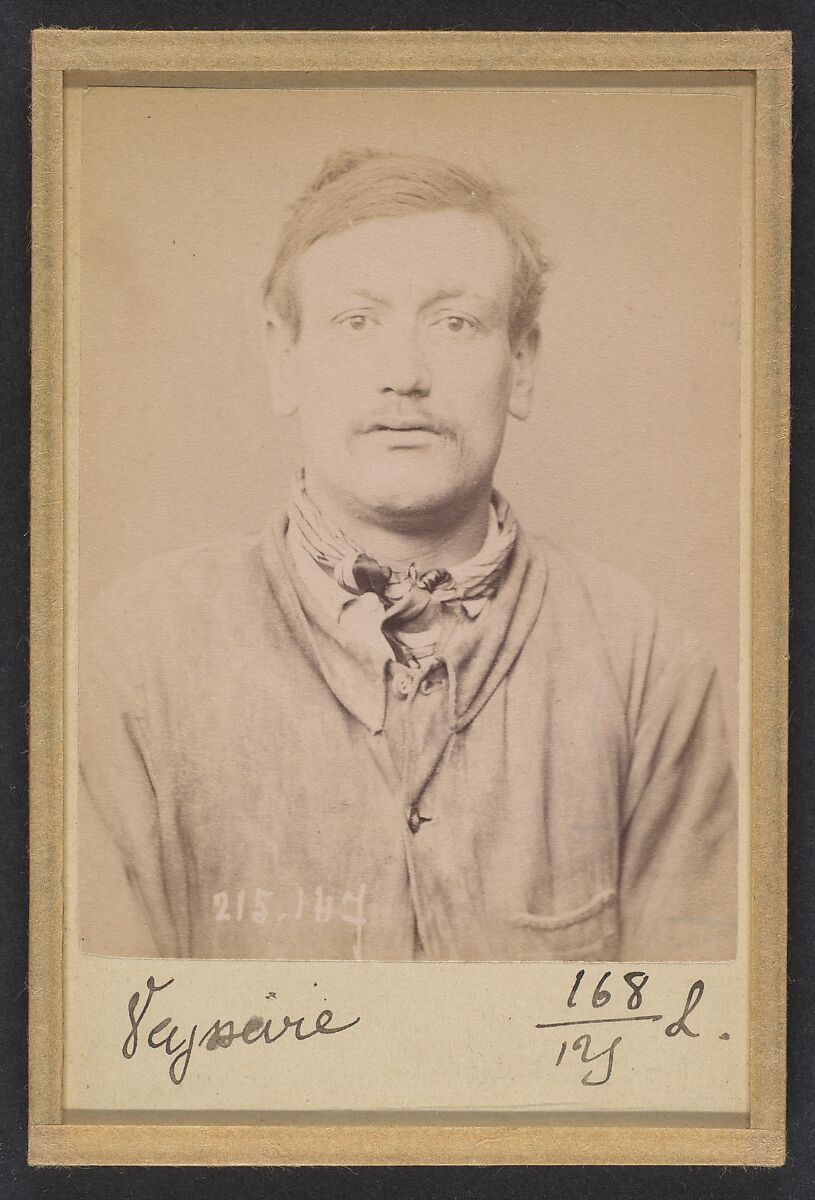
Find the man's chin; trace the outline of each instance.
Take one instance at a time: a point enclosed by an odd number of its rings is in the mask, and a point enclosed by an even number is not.
[[[369,510],[381,512],[383,516],[408,519],[448,508],[454,502],[461,485],[459,466],[456,455],[449,454],[449,445],[443,444],[440,438],[428,445],[401,450],[388,449],[383,452],[360,455],[353,464],[353,488]]]
[[[360,497],[371,517],[393,529],[416,530],[430,527],[456,509],[466,509],[467,505],[458,489],[449,485],[419,486],[414,481],[413,485],[394,486],[373,490],[364,497]]]

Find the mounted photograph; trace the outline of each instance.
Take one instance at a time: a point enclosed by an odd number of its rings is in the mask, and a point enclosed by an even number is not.
[[[498,1131],[493,1161],[568,1161],[570,1121],[608,1130],[605,1150],[651,1161],[645,1125],[661,1128],[672,1151],[745,1159],[754,1126],[758,1030],[784,1013],[755,1007],[755,989],[782,955],[786,445],[767,433],[786,428],[786,130],[784,36],[508,35],[481,68],[482,34],[117,34],[47,31],[35,41],[35,104],[51,223],[35,244],[33,605],[32,918],[41,1030],[52,995],[65,1043],[39,1084],[51,1127],[88,1130],[85,1162],[101,1147],[127,1161],[123,1129],[143,1126],[155,1161],[175,1162],[185,1122],[240,1129],[247,1161],[267,1161],[252,1126],[285,1123],[297,1161],[457,1161],[485,1124]],[[389,1126],[383,1159],[352,1140],[351,1125]],[[341,1133],[320,1144],[328,1113]]]

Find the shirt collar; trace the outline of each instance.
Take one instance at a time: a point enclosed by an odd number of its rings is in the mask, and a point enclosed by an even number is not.
[[[300,575],[330,619],[339,622],[352,607],[361,610],[361,621],[371,625],[374,638],[378,632],[388,651],[387,657],[393,657],[386,640],[381,633],[381,622],[387,612],[380,599],[371,593],[355,595],[339,585],[328,571],[324,570],[306,550],[301,539],[293,536],[290,525],[286,539],[288,551]],[[475,618],[489,600],[486,596],[477,599],[462,601],[462,607],[469,617]],[[498,536],[500,527],[495,507],[491,503],[489,511],[488,539]]]
[[[315,663],[339,702],[374,734],[384,729],[387,698],[387,662],[393,657],[380,629],[378,641],[371,637],[371,625],[377,618],[381,627],[381,604],[375,596],[345,598],[345,592],[311,560],[319,579],[300,569],[286,538],[287,518],[281,515],[269,522],[264,538],[264,559],[273,594],[283,610],[294,637]],[[458,622],[438,655],[447,667],[449,683],[449,718],[451,730],[462,730],[475,717],[513,665],[537,619],[543,600],[546,573],[544,561],[534,553],[520,530],[501,587],[489,603],[472,619]],[[351,601],[356,607],[339,622]],[[375,603],[379,613],[365,609]]]

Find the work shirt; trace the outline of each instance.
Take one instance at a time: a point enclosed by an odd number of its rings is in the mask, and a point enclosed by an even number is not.
[[[735,947],[735,791],[714,672],[694,641],[634,583],[608,567],[518,538],[500,589],[474,618],[446,621],[434,655],[414,670],[397,662],[362,628],[336,620],[293,564],[280,517],[261,534],[177,553],[141,566],[107,593],[81,648],[80,938],[92,952],[192,957],[495,960],[602,959],[711,959],[732,957]]]

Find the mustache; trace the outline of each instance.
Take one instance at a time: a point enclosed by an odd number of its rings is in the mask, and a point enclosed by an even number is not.
[[[418,411],[409,415],[390,413],[376,413],[363,418],[354,423],[352,431],[357,434],[364,434],[380,430],[420,430],[454,439],[458,437],[457,430],[442,419],[432,414]]]

